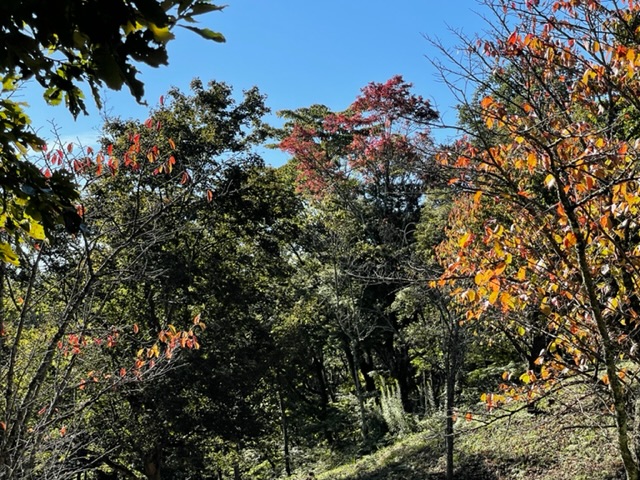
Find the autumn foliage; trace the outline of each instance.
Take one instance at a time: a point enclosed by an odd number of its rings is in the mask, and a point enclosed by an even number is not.
[[[634,388],[626,369],[637,369],[637,348],[640,305],[637,294],[640,262],[638,158],[640,151],[637,128],[640,58],[638,48],[640,8],[639,2],[569,1],[502,2],[495,6],[497,36],[467,45],[473,59],[481,64],[487,75],[478,77],[480,98],[466,106],[468,134],[438,156],[440,163],[455,172],[452,183],[466,193],[457,202],[448,240],[439,250],[447,270],[442,281],[457,284],[457,300],[465,307],[468,321],[488,319],[521,336],[539,333],[548,339],[535,362],[538,367],[515,378],[512,396],[526,392],[530,400],[575,376],[588,377],[610,384],[612,406],[618,426],[619,440],[628,478],[638,478],[637,465],[630,455],[628,390]]]
[[[384,83],[372,83],[362,89],[361,94],[346,111],[337,113],[331,112],[326,109],[303,121],[294,122],[290,131],[278,146],[296,159],[301,188],[316,194],[327,192],[352,179],[366,183],[380,183],[402,172],[417,171],[422,164],[426,146],[430,144],[430,123],[437,119],[437,114],[423,97],[411,93],[411,84],[405,82],[401,76],[395,76]],[[285,112],[283,116],[292,119],[296,117]]]

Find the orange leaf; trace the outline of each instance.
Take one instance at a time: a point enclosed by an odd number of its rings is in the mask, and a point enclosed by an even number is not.
[[[472,419],[472,414],[469,412],[467,412],[465,416],[465,420],[468,422],[470,422]]]
[[[575,234],[572,232],[568,232],[563,241],[564,247],[569,248],[573,246],[577,243],[577,239]]]
[[[498,298],[499,294],[499,289],[493,290],[489,297],[489,302],[491,305],[495,304]]]
[[[175,149],[176,147],[176,145],[174,141],[170,138],[169,137],[168,142],[169,144],[172,149]]]
[[[491,106],[494,102],[494,101],[493,97],[489,96],[485,97],[484,97],[482,101],[480,103],[482,108],[486,109],[487,108]]]
[[[473,198],[474,204],[476,207],[479,205],[481,197],[483,192],[479,190],[479,191],[476,192]]]

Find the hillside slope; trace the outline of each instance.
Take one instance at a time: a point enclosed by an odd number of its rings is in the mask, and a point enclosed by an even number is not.
[[[520,411],[510,417],[484,425],[479,421],[458,421],[455,454],[457,480],[612,480],[625,479],[614,443],[614,429],[610,427],[611,417],[592,408],[588,413],[564,413],[559,409],[535,415]],[[422,431],[409,435],[374,453],[325,471],[315,470],[316,480],[445,480],[444,442],[437,430],[442,421],[431,420],[422,424]],[[293,478],[306,479],[310,469]]]

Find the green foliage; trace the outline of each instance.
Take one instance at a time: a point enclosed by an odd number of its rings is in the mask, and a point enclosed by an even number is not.
[[[264,136],[262,117],[267,111],[258,89],[249,90],[236,102],[229,86],[213,81],[206,86],[195,80],[190,95],[172,89],[163,105],[144,122],[113,120],[104,130],[123,169],[115,176],[107,174],[92,184],[87,209],[96,211],[92,227],[109,233],[111,243],[128,235],[126,219],[137,218],[146,227],[137,249],[123,250],[117,259],[123,266],[132,265],[110,297],[103,314],[112,320],[124,316],[136,319],[141,331],[150,334],[167,329],[169,325],[184,326],[200,311],[207,329],[197,333],[200,348],[181,353],[175,360],[177,366],[154,383],[143,386],[133,384],[119,390],[109,402],[101,403],[91,429],[102,434],[95,448],[120,465],[130,465],[140,473],[160,467],[164,475],[179,479],[183,472],[197,469],[201,477],[210,477],[238,462],[243,467],[243,456],[271,425],[274,399],[271,383],[278,353],[270,333],[274,313],[283,298],[284,277],[290,272],[285,257],[287,244],[297,231],[296,218],[300,204],[291,186],[277,170],[265,166],[251,150]],[[138,347],[135,341],[123,346],[133,354]],[[117,362],[125,351],[114,351],[113,362]],[[152,238],[156,248],[146,248]]]

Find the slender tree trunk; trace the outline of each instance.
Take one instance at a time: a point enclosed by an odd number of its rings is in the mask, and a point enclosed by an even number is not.
[[[609,329],[603,314],[602,309],[586,252],[587,242],[583,233],[572,204],[563,189],[563,185],[559,181],[560,175],[554,172],[556,180],[559,199],[566,213],[573,232],[576,237],[576,251],[578,258],[578,265],[588,300],[602,343],[604,360],[609,381],[609,385],[612,396],[616,423],[617,436],[620,453],[628,480],[640,480],[640,471],[636,460],[633,455],[629,432],[629,420],[626,406],[626,398],[624,388],[618,376],[616,349],[614,343],[611,339]]]
[[[291,476],[291,466],[289,446],[288,424],[287,419],[286,412],[282,396],[280,392],[277,393],[278,400],[281,418],[281,423],[283,443],[283,450],[285,466],[285,471],[287,476]]]
[[[446,415],[445,434],[446,456],[446,480],[453,480],[454,476],[454,420],[456,379],[460,362],[460,337],[459,333],[460,327],[458,322],[455,318],[451,319],[449,315],[446,315],[449,325],[448,331],[447,348],[446,396]]]
[[[359,407],[361,434],[362,440],[365,441],[367,437],[368,432],[366,420],[366,412],[364,402],[364,397],[359,376],[359,359],[355,339],[351,343],[351,352],[353,359],[353,374],[355,389]]]

